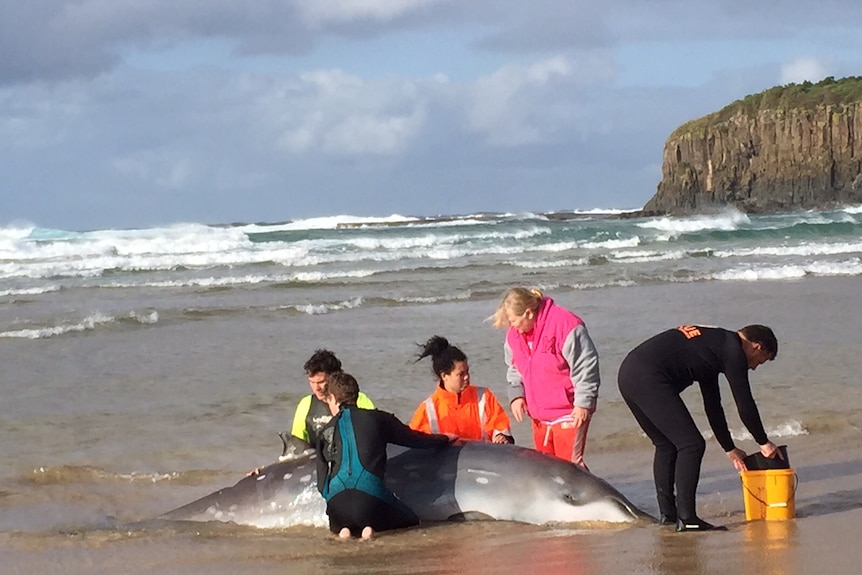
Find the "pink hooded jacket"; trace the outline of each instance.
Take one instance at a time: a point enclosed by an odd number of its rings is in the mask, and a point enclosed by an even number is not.
[[[551,298],[544,297],[539,308],[532,334],[532,350],[526,337],[514,328],[509,328],[504,346],[510,402],[518,398],[525,398],[530,417],[541,421],[550,422],[571,414],[574,405],[595,411],[600,383],[598,354],[583,321],[573,313],[556,305]]]

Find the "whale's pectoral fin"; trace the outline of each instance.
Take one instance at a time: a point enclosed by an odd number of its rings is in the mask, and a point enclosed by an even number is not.
[[[477,511],[467,511],[454,514],[448,517],[448,521],[462,522],[463,521],[490,521],[495,520],[495,518],[487,514]]]

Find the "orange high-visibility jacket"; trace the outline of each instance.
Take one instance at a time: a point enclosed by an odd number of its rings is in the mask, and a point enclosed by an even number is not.
[[[511,436],[509,419],[492,392],[486,388],[469,385],[459,394],[449,392],[439,385],[434,393],[418,406],[410,422],[410,428],[428,433],[452,433],[464,439],[491,441],[496,432]]]

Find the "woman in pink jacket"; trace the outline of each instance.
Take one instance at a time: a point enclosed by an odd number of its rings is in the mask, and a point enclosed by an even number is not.
[[[511,409],[515,419],[520,422],[526,414],[531,418],[534,442],[536,450],[569,460],[587,469],[583,457],[590,420],[596,408],[600,380],[598,354],[582,319],[556,304],[539,290],[516,287],[507,291],[493,317],[494,327],[508,328],[504,348]]]

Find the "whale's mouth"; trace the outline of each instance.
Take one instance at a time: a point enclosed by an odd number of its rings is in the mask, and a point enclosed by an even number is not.
[[[627,522],[632,522],[642,518],[641,512],[625,500],[609,495],[592,500],[570,493],[561,493],[560,498],[570,511],[560,511],[558,517],[566,517],[560,520],[564,522],[608,522],[612,523]]]

